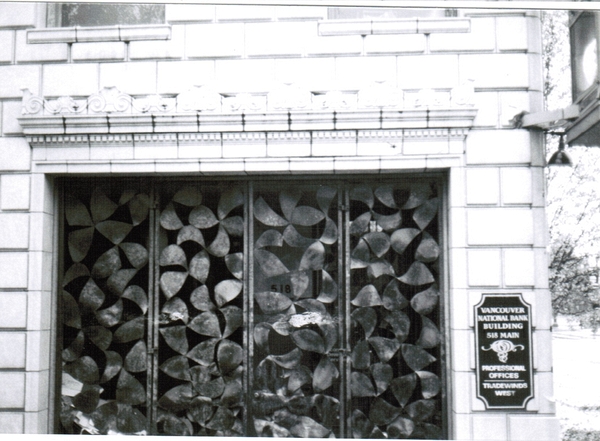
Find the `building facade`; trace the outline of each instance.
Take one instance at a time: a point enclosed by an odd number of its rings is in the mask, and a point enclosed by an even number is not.
[[[552,397],[551,306],[547,278],[544,178],[545,150],[542,132],[513,128],[511,120],[518,112],[543,110],[540,17],[535,10],[375,10],[293,6],[165,5],[155,21],[85,26],[65,19],[59,4],[5,3],[0,4],[0,227],[0,396],[0,433],[133,433],[186,435],[529,440],[559,439],[560,432]]]

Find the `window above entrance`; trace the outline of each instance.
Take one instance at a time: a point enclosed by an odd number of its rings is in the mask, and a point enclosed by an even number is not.
[[[84,27],[99,26],[132,25],[165,24],[165,4],[120,4],[98,3],[55,3],[47,5],[47,27],[72,27],[77,26]]]

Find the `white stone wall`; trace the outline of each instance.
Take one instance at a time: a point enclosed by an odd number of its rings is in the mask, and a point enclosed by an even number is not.
[[[326,22],[326,8],[269,6],[259,7],[191,5],[167,6],[167,26],[128,35],[108,28],[76,35],[70,30],[43,32],[43,7],[28,3],[0,3],[0,232],[0,332],[0,431],[4,433],[46,433],[51,428],[54,311],[53,302],[55,263],[55,176],[74,174],[121,175],[205,174],[384,173],[438,171],[448,172],[448,284],[449,400],[452,437],[457,439],[550,440],[560,437],[552,401],[551,308],[547,280],[543,137],[539,134],[511,128],[510,119],[521,111],[542,110],[541,34],[538,13],[518,11],[465,11],[458,20],[406,21],[375,27],[369,22]],[[360,90],[376,81],[384,81],[404,91],[405,104],[414,106],[427,88],[446,98],[457,85],[474,86],[473,106],[478,112],[465,140],[431,136],[410,127],[382,135],[348,129],[332,136],[328,126],[317,132],[298,130],[292,138],[274,132],[232,133],[223,130],[204,134],[185,133],[57,136],[27,140],[20,125],[22,88],[50,100],[65,95],[82,99],[110,86],[135,97],[156,94],[172,97],[196,85],[211,85],[222,94],[265,93],[289,81],[315,92]],[[487,412],[475,395],[473,307],[486,292],[521,293],[532,306],[535,380],[535,397],[522,412]],[[402,144],[389,149],[400,138]]]

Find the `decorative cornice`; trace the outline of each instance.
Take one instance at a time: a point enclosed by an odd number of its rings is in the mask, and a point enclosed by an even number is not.
[[[210,86],[196,86],[176,96],[153,95],[142,97],[134,97],[120,91],[115,87],[106,87],[85,99],[66,97],[46,99],[34,95],[27,89],[23,89],[22,116],[19,120],[25,135],[98,134],[255,132],[339,130],[471,127],[476,111],[473,107],[474,90],[470,82],[446,91],[423,90],[416,94],[411,92],[406,100],[404,91],[384,82],[377,82],[356,92],[331,91],[324,93],[312,92],[292,84],[284,84],[270,92],[262,94],[240,94],[233,96],[220,93]]]
[[[470,31],[470,18],[455,18],[445,17],[443,18],[426,18],[386,19],[366,20],[362,19],[356,20],[324,20],[318,23],[319,35],[324,36],[355,35],[409,34],[420,33],[426,34],[437,33],[465,33]]]
[[[94,42],[121,41],[127,42],[134,41],[161,40],[167,40],[171,38],[171,25],[116,25],[114,26],[84,27],[69,27],[34,29],[27,30],[27,43],[31,44],[46,43],[61,43]]]

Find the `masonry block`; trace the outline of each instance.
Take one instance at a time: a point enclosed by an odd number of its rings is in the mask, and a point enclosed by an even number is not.
[[[306,38],[305,45],[305,50],[308,55],[360,55],[363,49],[363,41],[362,36],[358,35],[324,36],[313,35]]]
[[[534,245],[533,218],[533,210],[521,209],[481,208],[471,208],[467,212],[468,241],[469,245]]]
[[[46,97],[73,96],[88,96],[99,91],[98,82],[98,68],[96,64],[48,64],[43,66],[43,90],[42,94]]]
[[[165,18],[167,23],[190,22],[197,22],[201,21],[208,22],[215,20],[215,5],[209,5],[179,4],[165,4]]]
[[[475,368],[475,356],[473,344],[474,340],[474,332],[471,330],[458,330],[454,329],[451,334],[452,354],[452,369],[455,371],[461,371],[466,372]]]
[[[447,140],[439,141],[413,141],[405,140],[402,145],[402,150],[403,154],[408,155],[441,155],[449,153],[449,144]]]
[[[559,418],[554,417],[546,417],[530,415],[508,415],[509,423],[509,428],[508,439],[518,441],[559,441],[561,438],[561,431]]]
[[[214,174],[216,173],[228,175],[239,175],[245,173],[245,166],[243,158],[237,158],[233,159],[201,159],[199,162],[199,171],[204,174]]]
[[[466,204],[466,190],[465,192],[466,184],[466,169],[463,167],[459,167],[449,170],[449,200],[448,202],[450,207],[464,207]]]
[[[287,174],[289,173],[289,160],[285,158],[248,158],[244,160],[244,169],[247,174],[255,173],[260,174],[282,173]]]
[[[529,75],[529,91],[544,91],[544,68],[542,64],[542,57],[538,54],[529,53],[525,55],[528,57]]]
[[[113,160],[134,159],[134,149],[133,145],[120,145],[116,146],[98,145],[92,145],[90,148],[90,160]]]
[[[453,248],[461,247],[465,247],[467,243],[466,234],[467,230],[466,217],[466,210],[463,208],[451,208],[449,215],[449,236],[448,238],[449,246]]]
[[[279,22],[267,23],[245,23],[245,52],[248,57],[259,56],[297,56],[302,55],[305,51],[305,47],[304,43],[307,38],[318,35],[317,26],[316,22]]]
[[[140,95],[145,94],[150,95],[156,93],[157,75],[157,63],[153,61],[151,62],[104,63],[100,65],[100,71],[99,88],[108,87],[116,87],[122,92],[132,95]]]
[[[13,59],[13,50],[14,46],[15,32],[11,30],[0,31],[0,63],[11,63]]]
[[[450,285],[452,289],[463,289],[468,287],[467,276],[468,272],[467,267],[467,256],[466,249],[462,248],[455,248],[450,250],[450,255],[449,259],[452,263],[450,278]]]
[[[25,138],[0,138],[0,171],[25,171],[30,168],[31,150]]]
[[[531,14],[525,14],[527,18],[529,28],[528,29],[528,52],[531,53],[541,54],[543,49],[542,36],[542,25],[540,15],[540,11],[531,11],[530,10]]]
[[[426,170],[431,171],[446,170],[455,167],[463,166],[463,162],[462,158],[449,156],[445,155],[429,155],[424,158],[426,162]]]
[[[31,205],[30,210],[33,212],[37,212],[54,213],[54,205],[53,188],[54,178],[41,173],[33,173],[31,176],[31,186],[32,190],[31,195]]]
[[[546,416],[553,416],[556,412],[556,402],[554,392],[553,372],[537,372],[534,377],[535,397],[528,403],[527,410],[532,410],[536,411],[540,414],[546,414]]]
[[[27,249],[29,245],[29,215],[20,213],[0,213],[0,230],[2,233],[0,236],[0,249]]]
[[[402,155],[402,135],[400,131],[391,131],[386,135],[374,137],[371,131],[366,130],[358,132],[357,155],[362,156],[370,156],[374,155],[381,156],[391,156]]]
[[[27,298],[27,294],[22,292],[0,292],[0,328],[25,328],[27,324],[27,309],[28,305]]]
[[[290,171],[297,174],[316,173],[324,173],[329,174],[334,172],[334,158],[292,158],[290,161]]]
[[[49,147],[51,146],[45,148],[45,160],[50,161],[63,161],[82,160],[86,160],[90,159],[90,152],[89,145],[74,145],[70,144],[59,147]]]
[[[405,35],[367,35],[364,39],[364,49],[366,54],[382,54],[391,53],[395,54],[402,53],[423,53],[426,48],[426,37],[422,34],[407,34]]]
[[[530,112],[537,110],[532,110],[532,92],[524,91],[499,91],[500,111],[500,123],[502,127],[508,127],[513,128],[514,124],[512,121],[516,115],[524,111]]]
[[[348,156],[344,157],[340,156],[335,158],[334,163],[334,170],[336,174],[349,173],[367,173],[377,171],[381,168],[381,159],[377,157],[371,157],[363,158]]]
[[[26,174],[7,174],[0,176],[0,208],[3,210],[24,210],[29,209],[30,176]]]
[[[44,291],[28,291],[27,296],[27,330],[50,330],[53,325],[52,321],[53,319],[53,315],[48,313],[52,307],[52,293]]]
[[[495,92],[475,92],[473,100],[473,107],[477,109],[477,113],[473,122],[473,127],[496,127],[498,124],[498,93],[494,91]]]
[[[169,175],[175,173],[199,173],[200,169],[199,160],[163,160],[155,161],[155,168],[157,174],[162,174]]]
[[[150,59],[180,59],[184,57],[185,49],[185,26],[181,25],[173,25],[171,29],[171,39],[158,41],[133,41],[129,43],[129,57],[131,60]]]
[[[549,289],[549,254],[547,248],[539,246],[533,249],[534,255],[534,268],[535,282],[534,286],[538,289],[545,290]]]
[[[3,392],[0,396],[0,409],[5,408],[23,408],[25,403],[25,372],[12,372],[0,372],[0,388]]]
[[[21,2],[8,2],[0,4],[0,28],[10,28],[14,29],[34,27],[39,23],[38,14],[39,6],[37,3]]]
[[[27,288],[28,256],[26,252],[0,252],[0,288]]]
[[[50,370],[42,370],[44,371],[28,372],[26,374],[26,386],[25,409],[27,411],[39,411],[48,409],[50,403],[49,403],[47,398],[49,393],[49,384]]]
[[[169,143],[166,145],[152,145],[152,143],[136,142],[134,148],[134,159],[176,159],[178,156],[178,148],[177,143]]]
[[[340,57],[336,59],[336,82],[338,90],[358,90],[370,86],[376,81],[383,81],[393,86],[397,86],[396,79],[396,57],[389,56],[373,57],[351,57]]]
[[[429,37],[429,47],[431,52],[466,52],[470,51],[485,52],[483,51],[492,52],[495,48],[496,41],[495,34],[495,25],[493,17],[479,17],[470,19],[470,32],[444,33],[432,33]]]
[[[499,201],[499,185],[500,181],[499,174],[499,169],[495,167],[487,167],[483,168],[466,168],[466,200],[467,204],[478,204],[497,205]]]
[[[122,161],[116,160],[112,160],[110,164],[110,172],[114,174],[130,175],[133,174],[150,174],[156,172],[155,161],[153,160],[142,160],[130,161],[126,160]]]
[[[54,427],[49,425],[49,421],[48,410],[46,409],[41,411],[35,412],[25,412],[24,427],[24,433],[29,433],[33,434],[46,433]]]
[[[244,23],[221,23],[219,24],[208,24],[188,25],[186,28],[186,55],[188,58],[209,57],[217,58],[220,57],[240,57],[244,55]]]
[[[83,43],[73,43],[71,51],[73,61],[111,60],[124,60],[126,55],[126,46],[124,42],[85,42]]]
[[[396,173],[400,170],[409,170],[414,173],[419,173],[427,170],[429,162],[429,158],[423,157],[408,157],[388,156],[382,163],[380,173]]]
[[[471,404],[474,398],[475,374],[470,372],[461,372],[453,371],[452,378],[452,391],[453,389],[451,409],[458,413],[471,413]]]
[[[468,164],[529,164],[532,160],[532,148],[530,135],[528,131],[511,129],[513,130],[474,130],[470,131],[466,141],[466,158]]]
[[[459,55],[409,55],[397,57],[398,87],[402,89],[422,89],[453,88],[459,84],[459,71],[458,67]]]
[[[532,203],[531,201],[533,207],[546,207],[546,171],[545,167],[540,166],[530,167],[530,171],[532,180]]]
[[[499,51],[526,51],[528,48],[528,21],[527,17],[521,16],[511,16],[507,17],[496,17],[496,30],[497,46]]]
[[[23,30],[16,32],[16,58],[17,62],[66,62],[68,59],[67,43],[39,44],[31,44],[27,43],[27,31]]]
[[[246,5],[218,5],[216,8],[216,19],[219,21],[242,20],[246,20],[271,21],[275,16],[275,7],[271,6]]]
[[[472,421],[473,429],[473,434],[472,439],[476,440],[497,441],[503,441],[507,439],[507,433],[508,429],[507,424],[507,417],[503,413],[498,415],[473,415]]]
[[[472,440],[472,416],[469,414],[464,414],[453,412],[451,417],[453,418],[454,424],[452,425],[453,429],[453,434],[452,439],[459,440]]]
[[[34,95],[39,93],[39,89],[40,67],[33,65],[0,65],[0,78],[3,78],[0,82],[0,95],[3,99],[16,98],[22,98],[23,93],[21,89],[28,88]]]
[[[23,413],[9,412],[0,412],[0,428],[2,428],[2,434],[23,434],[24,418]]]
[[[533,200],[532,168],[514,168],[501,168],[501,183],[502,203],[506,205],[511,204],[532,204]]]
[[[514,54],[506,53],[504,54],[462,54],[458,55],[459,60],[460,78],[461,83],[469,79],[473,80],[475,88],[521,88],[525,89],[530,87],[529,59],[527,54]]]
[[[501,283],[501,252],[497,249],[467,249],[468,271],[468,280],[469,286],[499,287]]]
[[[535,285],[535,252],[531,249],[506,249],[504,252],[504,282],[505,286],[509,287],[526,286],[530,287]]]
[[[553,364],[552,339],[552,334],[551,330],[542,330],[536,329],[533,335],[533,347],[534,355],[533,353],[534,368],[539,372],[551,372]]]
[[[41,212],[33,212],[29,214],[29,221],[25,223],[28,225],[31,223],[31,228],[29,234],[29,249],[33,251],[52,251],[54,231],[54,217],[53,215]]]
[[[23,135],[23,130],[18,120],[21,115],[22,109],[22,101],[5,101],[0,105],[1,111],[1,127],[3,135]],[[25,158],[29,158],[30,154],[26,154]],[[15,160],[20,158],[11,158]]]
[[[324,57],[322,58],[283,58],[275,60],[274,69],[274,79],[277,84],[282,84],[291,83],[305,88],[312,91],[319,90],[330,90],[335,88],[335,59],[331,57]]]
[[[50,357],[51,335],[50,330],[44,330],[32,331],[33,330],[27,332],[27,358],[26,367],[27,371],[39,371],[48,370],[50,367]]]
[[[35,251],[30,251],[28,254],[28,268],[29,268],[27,285],[30,290],[37,291],[50,291],[53,287],[52,283],[53,261],[51,252]]]
[[[449,291],[450,297],[450,309],[452,312],[450,319],[451,323],[451,330],[461,329],[466,330],[472,328],[471,316],[470,312],[472,308],[469,298],[467,290],[461,289],[453,289]]]
[[[275,17],[279,20],[291,20],[314,19],[327,19],[328,9],[327,7],[309,6],[275,6]]]
[[[0,369],[18,369],[25,368],[26,336],[25,332],[0,332]]]
[[[214,61],[165,61],[157,63],[157,93],[162,94],[180,94],[195,86],[205,85],[211,83],[215,80],[215,65]]]
[[[215,69],[214,76],[217,80],[218,84],[218,90],[237,93],[267,92],[278,86],[275,82],[275,61],[272,59],[246,59],[242,60],[216,60],[214,63]],[[240,76],[241,71],[245,75]]]

